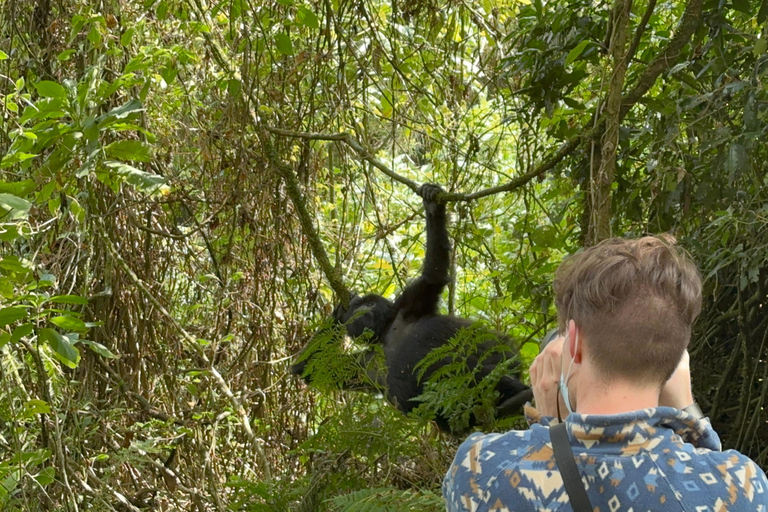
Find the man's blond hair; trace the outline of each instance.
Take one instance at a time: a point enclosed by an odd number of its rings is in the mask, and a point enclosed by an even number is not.
[[[606,380],[621,378],[641,383],[661,385],[671,376],[689,342],[693,324],[701,309],[701,280],[698,270],[687,254],[675,245],[675,239],[670,236],[647,236],[634,240],[611,238],[566,259],[557,270],[554,285],[560,331],[564,332],[569,320],[574,320],[583,335],[597,369]]]

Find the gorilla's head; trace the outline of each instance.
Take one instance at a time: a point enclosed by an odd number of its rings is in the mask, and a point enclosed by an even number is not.
[[[386,330],[394,319],[393,303],[379,295],[369,294],[362,297],[354,294],[350,300],[349,306],[345,308],[340,304],[334,309],[333,316],[335,321],[346,325],[347,332],[350,337],[356,338],[362,335],[366,329],[372,331],[373,337],[368,341],[376,343],[380,342]]]

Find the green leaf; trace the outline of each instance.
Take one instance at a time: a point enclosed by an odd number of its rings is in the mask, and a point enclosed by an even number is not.
[[[130,184],[142,191],[151,193],[156,191],[160,188],[165,185],[167,181],[164,177],[142,171],[122,162],[106,161],[105,165],[115,170],[118,175],[122,177]]]
[[[117,359],[117,356],[108,349],[108,348],[101,344],[94,341],[84,339],[80,339],[79,343],[89,347],[92,351],[105,358],[110,359]]]
[[[15,328],[12,333],[10,337],[10,342],[14,343],[18,342],[21,338],[29,335],[33,332],[33,328],[32,324],[26,323],[28,324],[23,324]]]
[[[755,57],[760,57],[768,48],[768,39],[758,39],[755,43],[753,49],[753,53]]]
[[[300,6],[297,11],[297,17],[299,22],[309,28],[315,29],[319,29],[319,21],[316,15],[311,10],[304,6]]]
[[[1,332],[3,333],[0,333],[0,349],[6,345],[7,343],[11,341],[11,337],[9,333],[5,332]]]
[[[134,32],[134,28],[128,28],[122,35],[120,41],[122,46],[128,46],[133,36]]]
[[[16,239],[20,235],[19,228],[20,226],[14,223],[2,223],[0,226],[0,241],[10,242]]]
[[[591,40],[583,40],[574,48],[568,53],[565,63],[567,65],[571,64],[579,57],[586,47],[590,44]]]
[[[111,158],[144,162],[150,161],[149,147],[138,140],[120,140],[107,145],[104,149],[106,155]]]
[[[283,4],[281,5],[287,6],[289,7],[293,5],[293,0],[278,0],[278,3]]]
[[[24,409],[22,413],[22,419],[30,419],[34,417],[39,414],[47,414],[51,411],[50,407],[48,403],[42,400],[36,399],[32,399],[24,404]]]
[[[291,40],[289,35],[282,33],[275,35],[275,43],[278,50],[285,55],[293,55],[294,52]]]
[[[31,207],[31,203],[30,202],[15,195],[10,194],[6,193],[0,193],[0,207],[8,211],[17,210],[17,211],[28,212]]]
[[[757,16],[757,24],[763,24],[768,18],[768,0],[763,0]],[[2,60],[2,56],[0,54],[0,60]]]
[[[0,310],[0,327],[3,327],[7,325],[15,322],[27,316],[27,308],[20,306],[13,306],[1,309]]]
[[[751,14],[752,9],[749,0],[733,0],[733,7],[737,10],[746,14]]]
[[[4,156],[0,162],[0,168],[8,167],[14,164],[34,158],[39,155],[35,154],[21,152],[15,153],[9,153]]]
[[[41,340],[49,344],[62,363],[71,368],[76,368],[80,357],[78,349],[71,344],[69,340],[53,329],[47,328],[43,328],[38,330],[38,335]]]
[[[55,82],[51,81],[41,81],[35,84],[35,88],[37,89],[39,95],[43,97],[56,98],[62,99],[66,98],[66,91],[63,86]]]
[[[68,49],[58,54],[57,59],[60,61],[65,61],[69,60],[71,56],[75,53],[75,49]]]
[[[7,54],[1,50],[0,51],[0,61],[4,60],[9,58],[8,54]]]
[[[41,486],[45,486],[50,484],[55,481],[56,471],[55,467],[50,466],[45,468],[41,471],[34,477],[37,483]]]
[[[125,118],[134,113],[142,111],[143,107],[140,101],[135,99],[133,99],[128,102],[100,116],[96,120],[99,128],[104,127],[108,122]]]
[[[70,315],[65,316],[60,316],[49,319],[52,323],[66,330],[75,331],[84,331],[88,329],[85,323],[80,319]]]
[[[76,304],[87,305],[89,301],[85,298],[77,295],[58,295],[48,299],[48,303],[49,302],[61,304]]]
[[[25,197],[36,189],[36,184],[32,179],[15,182],[10,182],[0,181],[0,193],[5,193],[20,197]]]

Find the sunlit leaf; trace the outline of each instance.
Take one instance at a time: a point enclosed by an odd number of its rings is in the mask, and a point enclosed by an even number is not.
[[[87,305],[89,301],[85,298],[77,295],[56,295],[47,300],[49,302],[61,304],[76,304]]]
[[[108,145],[103,149],[107,157],[119,159],[146,162],[150,160],[150,155],[149,146],[148,146],[137,140],[119,140]]]
[[[280,33],[275,36],[275,43],[278,50],[282,53],[286,55],[293,55],[294,52],[291,39],[286,33]]]
[[[47,414],[51,412],[51,409],[49,404],[43,400],[37,399],[33,399],[28,401],[24,404],[24,409],[21,415],[23,419],[30,419],[34,417],[39,414]]]
[[[591,40],[583,40],[574,48],[569,52],[566,58],[566,65],[570,65],[579,57],[586,47],[590,44]]]
[[[96,118],[96,121],[99,128],[103,128],[109,122],[125,118],[134,113],[144,110],[142,104],[139,100],[133,99],[128,102],[120,106],[115,108],[104,114]]]
[[[118,357],[108,349],[108,348],[101,344],[91,340],[81,339],[77,342],[86,346],[91,350],[97,354],[105,358],[110,359],[115,359]]]
[[[39,82],[34,85],[39,95],[43,97],[56,98],[62,99],[66,97],[66,91],[63,86],[58,83],[51,81],[44,80]]]
[[[108,161],[104,164],[115,171],[118,175],[122,177],[130,184],[134,186],[138,189],[147,192],[154,192],[158,190],[168,182],[164,177],[154,174],[145,172],[122,162]]]
[[[52,323],[66,330],[77,331],[83,331],[87,330],[86,324],[81,320],[73,316],[60,316],[49,319]]]
[[[41,340],[49,344],[62,363],[71,368],[76,368],[80,357],[78,349],[71,344],[69,340],[53,329],[47,328],[38,329],[38,335]]]
[[[308,27],[314,29],[319,29],[319,21],[316,15],[311,10],[304,6],[300,6],[297,10],[297,18],[299,22]]]
[[[30,179],[26,180],[14,182],[8,182],[0,181],[0,193],[5,193],[20,197],[24,197],[36,189],[36,183]]]

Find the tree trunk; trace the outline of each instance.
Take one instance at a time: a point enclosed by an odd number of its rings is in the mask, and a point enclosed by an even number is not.
[[[600,141],[601,155],[598,170],[591,178],[591,192],[588,200],[591,204],[589,230],[586,241],[588,245],[593,245],[601,240],[611,236],[611,195],[616,165],[616,155],[618,146],[623,87],[627,66],[627,48],[629,16],[632,3],[628,0],[616,0],[613,6],[610,42],[610,50],[612,70],[608,93],[605,103],[605,129]]]

